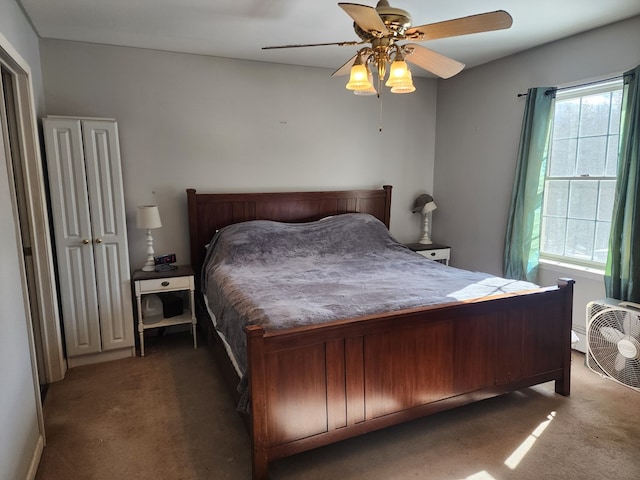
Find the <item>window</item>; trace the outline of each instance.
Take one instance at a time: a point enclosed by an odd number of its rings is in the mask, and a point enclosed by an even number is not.
[[[545,175],[540,252],[542,258],[592,266],[601,266],[606,263],[618,159],[618,142],[622,94],[622,80],[558,91],[556,97],[549,156]]]

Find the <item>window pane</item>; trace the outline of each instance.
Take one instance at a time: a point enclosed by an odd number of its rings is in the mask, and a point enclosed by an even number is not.
[[[593,247],[595,228],[594,222],[587,220],[578,220],[568,219],[567,224],[566,249],[566,255],[580,259],[591,260],[593,253]]]
[[[544,185],[542,224],[541,253],[563,257],[568,261],[592,262],[602,264],[606,262],[609,234],[616,183],[621,109],[623,86],[621,81],[588,84],[558,92],[554,110],[553,130]]]
[[[596,225],[595,244],[594,248],[593,261],[602,263],[606,263],[608,251],[608,243],[610,234],[611,222],[597,222]]]
[[[605,171],[605,176],[617,176],[618,151],[619,151],[619,135],[612,135],[608,137],[607,156]]]
[[[577,137],[579,126],[580,98],[574,98],[569,100],[558,100],[555,107],[553,125],[553,139],[560,139],[573,138]]]
[[[569,203],[568,216],[573,219],[585,219],[594,220],[596,216],[596,212],[598,196],[598,182],[591,180],[571,180],[570,184]]]
[[[569,190],[569,181],[565,180],[550,180],[546,182],[544,197],[544,215],[553,216],[559,216],[566,217],[567,215],[568,198]]]
[[[607,137],[605,136],[581,138],[578,141],[577,163],[576,174],[578,175],[603,176],[605,168]]]
[[[575,176],[575,171],[574,164],[576,156],[577,140],[573,139],[557,140],[552,142],[552,148],[549,163],[549,171],[548,176],[554,177],[561,176]]]
[[[566,224],[566,219],[564,218],[543,217],[542,224],[542,232],[541,251],[551,254],[560,255],[564,255],[565,236]]]
[[[604,180],[600,182],[597,220],[610,222],[612,216],[614,196],[615,192],[616,182],[615,180]]]
[[[621,89],[613,92],[612,91],[611,106],[610,125],[609,130],[611,134],[618,134],[620,129],[621,108],[623,91]]]
[[[610,105],[610,92],[587,96],[582,98],[582,106],[580,116],[580,125],[579,132],[580,136],[600,135],[604,135],[608,133]]]

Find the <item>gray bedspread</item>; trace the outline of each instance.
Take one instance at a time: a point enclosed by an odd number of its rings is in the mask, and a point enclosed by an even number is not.
[[[233,352],[241,372],[246,370],[246,347],[244,326],[258,323],[267,330],[284,328],[434,304],[444,303],[536,288],[530,283],[505,279],[446,266],[413,252],[395,240],[382,222],[367,214],[342,214],[311,223],[290,224],[267,221],[251,221],[227,226],[216,234],[209,245],[202,275],[202,284],[210,308],[215,316],[216,328],[223,333]]]

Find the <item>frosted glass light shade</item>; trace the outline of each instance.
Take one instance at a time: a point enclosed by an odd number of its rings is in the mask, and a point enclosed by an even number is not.
[[[414,85],[413,85],[411,72],[408,69],[407,72],[408,74],[404,82],[399,83],[391,88],[390,92],[399,94],[408,93],[413,93],[416,89]]]
[[[412,81],[409,75],[410,75],[406,62],[402,60],[395,60],[391,65],[387,82],[384,84],[388,87],[392,87],[397,86],[403,84],[412,83]]]
[[[153,229],[158,228],[162,226],[159,213],[158,207],[154,205],[149,205],[145,206],[137,206],[137,219],[136,224],[138,229]]]
[[[370,84],[370,88],[369,88],[365,90],[353,90],[354,94],[359,95],[376,95],[377,91],[373,85],[373,77],[371,73],[372,72],[368,72],[368,80]]]
[[[350,79],[346,86],[347,89],[352,90],[367,90],[373,87],[369,80],[368,71],[367,67],[365,65],[356,63],[352,66],[350,74]]]

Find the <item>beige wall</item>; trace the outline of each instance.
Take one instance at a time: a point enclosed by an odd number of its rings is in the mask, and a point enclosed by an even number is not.
[[[120,132],[132,268],[142,266],[145,246],[143,233],[135,229],[136,205],[158,203],[164,227],[153,232],[156,253],[176,252],[179,263],[188,261],[188,245],[185,188],[215,192],[374,188],[386,184],[393,185],[391,232],[401,241],[415,241],[419,235],[420,219],[409,211],[416,194],[431,191],[435,140],[435,116],[436,80],[416,78],[417,92],[411,95],[384,95],[380,121],[380,105],[375,97],[357,97],[344,88],[346,78],[331,78],[331,70],[291,66],[62,41],[42,40],[41,45],[47,114],[116,117]]]

